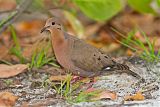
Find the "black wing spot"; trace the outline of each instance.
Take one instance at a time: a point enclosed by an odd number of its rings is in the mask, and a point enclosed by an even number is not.
[[[62,29],[60,28],[56,28],[60,30]]]
[[[96,56],[95,53],[94,56]]]
[[[101,52],[101,54],[105,54],[103,53]]]
[[[101,60],[100,56],[98,59],[99,60]]]
[[[106,58],[108,58],[108,56],[103,56]]]

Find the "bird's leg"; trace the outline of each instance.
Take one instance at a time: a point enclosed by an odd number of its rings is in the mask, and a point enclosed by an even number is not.
[[[73,78],[71,82],[71,84],[74,84],[81,83],[82,88],[83,87],[86,87],[87,89],[91,88],[94,82],[94,78],[88,78],[77,76],[73,76]],[[82,84],[83,84],[83,85],[82,86]]]
[[[90,81],[87,85],[89,90],[90,87],[91,88],[96,81],[95,77],[91,77],[93,78],[90,78]]]

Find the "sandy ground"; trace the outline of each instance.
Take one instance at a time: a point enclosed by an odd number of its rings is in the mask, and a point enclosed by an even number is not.
[[[160,94],[159,85],[160,67],[160,63],[156,64],[148,64],[142,60],[135,58],[123,58],[118,62],[124,61],[128,63],[126,63],[131,69],[131,70],[137,73],[142,76],[145,80],[145,82],[141,82],[136,78],[132,76],[125,73],[119,74],[114,74],[106,76],[102,76],[94,83],[92,87],[98,89],[103,89],[110,90],[117,93],[117,99],[113,101],[112,100],[104,99],[100,101],[90,102],[73,103],[69,103],[63,99],[61,99],[57,98],[56,91],[48,86],[46,87],[42,86],[43,82],[48,79],[48,74],[44,73],[41,73],[37,71],[24,73],[10,79],[11,80],[15,81],[15,84],[8,86],[10,87],[6,86],[1,81],[5,81],[0,79],[1,83],[1,91],[9,91],[13,93],[17,96],[20,96],[16,104],[16,106],[28,105],[33,106],[46,106],[53,107],[51,106],[60,107],[65,107],[69,106],[76,107],[91,107],[89,106],[95,107],[99,106],[116,107],[159,107],[160,105]],[[146,99],[142,101],[124,101],[124,96],[128,95],[132,95],[139,91],[142,91]]]

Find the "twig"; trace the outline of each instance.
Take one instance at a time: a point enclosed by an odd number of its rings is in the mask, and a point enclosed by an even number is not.
[[[12,12],[12,13],[8,15],[8,18],[1,21],[0,24],[0,29],[1,27],[0,31],[0,34],[10,25],[25,11],[30,5],[32,2],[32,0],[23,0],[16,8],[16,10]]]
[[[12,10],[8,10],[0,11],[0,14],[10,13],[17,10],[18,9],[10,9]]]
[[[13,10],[8,10],[0,11],[0,15],[3,14],[7,14],[17,11],[17,9],[11,9]],[[26,10],[22,13],[28,13],[26,14],[31,13],[30,11]]]

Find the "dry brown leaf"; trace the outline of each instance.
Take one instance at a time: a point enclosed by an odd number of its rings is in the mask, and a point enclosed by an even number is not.
[[[0,75],[1,73],[0,78],[7,78],[15,76],[25,71],[27,71],[28,66],[24,64],[19,64],[13,65],[9,66],[11,65],[0,64]]]
[[[115,92],[111,92],[111,91],[106,90],[101,92],[96,96],[98,97],[94,97],[93,100],[98,100],[105,99],[109,99],[113,100],[117,99],[117,94]]]
[[[66,75],[59,75],[57,76],[52,76],[48,79],[51,81],[64,81],[69,77]]]
[[[91,82],[90,78],[82,78],[84,79],[80,80],[80,82],[84,83],[88,83]]]
[[[90,82],[90,78],[85,78],[78,76],[73,76],[72,79],[71,83],[81,82],[82,83],[89,83]]]
[[[12,93],[8,92],[1,92],[0,95],[0,107],[11,107],[15,105],[15,104],[18,99],[18,97],[13,95]]]
[[[103,43],[99,42],[99,43],[89,40],[85,41],[89,44],[90,44],[96,47],[97,48],[101,48],[105,45]]]
[[[14,0],[0,0],[0,11],[12,10],[15,9],[16,5],[16,1]]]
[[[19,34],[19,36],[26,36],[26,34],[29,35],[27,34],[32,34],[34,37],[37,33],[38,32],[40,32],[40,28],[41,29],[43,25],[43,21],[41,20],[31,20],[29,21],[24,21],[16,24],[15,27],[16,29]],[[33,35],[34,33],[35,35]]]
[[[110,53],[117,50],[121,47],[121,45],[116,43],[112,43],[109,45],[105,46],[105,45],[101,48],[104,52],[109,53]]]
[[[7,56],[8,56],[9,51],[8,48],[6,46],[0,46],[0,48],[1,50],[0,50],[0,59],[3,59],[4,60],[8,58]],[[7,58],[6,58],[7,57]]]
[[[87,93],[89,93],[95,91],[96,91],[96,89],[92,87],[88,89],[84,92]]]
[[[111,32],[109,30],[105,31],[107,30],[101,30],[99,33],[99,40],[104,43],[113,43],[115,41],[111,35],[113,35],[109,33]]]
[[[142,94],[141,92],[137,92],[136,94],[131,96],[127,96],[125,97],[125,101],[132,100],[137,101],[141,101],[145,99],[145,98]]]
[[[85,91],[86,93],[95,92],[97,91],[97,95],[90,99],[95,100],[108,99],[114,100],[117,99],[117,94],[114,92],[112,92],[108,90],[98,90],[94,88],[90,88]]]
[[[128,56],[132,56],[134,54],[133,51],[132,51],[129,49],[127,49],[126,53]]]

